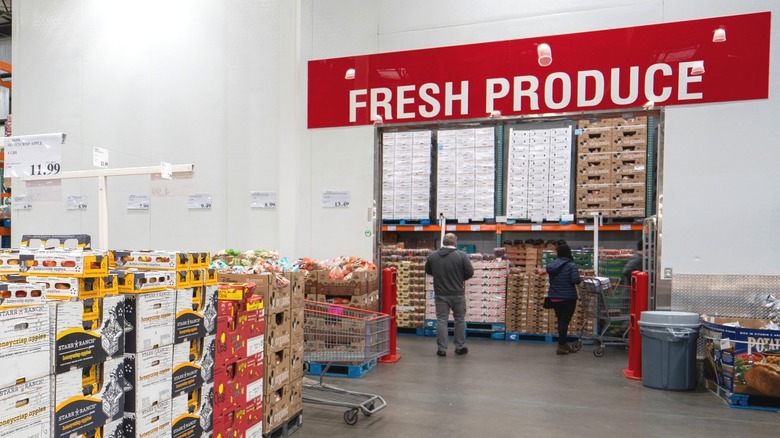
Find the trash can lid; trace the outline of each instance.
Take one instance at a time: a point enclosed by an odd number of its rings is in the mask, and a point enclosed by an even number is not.
[[[649,326],[670,327],[696,327],[700,326],[700,318],[699,313],[671,311],[642,311],[640,318],[639,325]]]

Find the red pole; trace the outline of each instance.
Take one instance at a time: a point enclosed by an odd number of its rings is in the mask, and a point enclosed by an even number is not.
[[[648,304],[648,295],[649,277],[647,273],[637,271],[632,274],[631,295],[630,327],[629,332],[629,359],[628,368],[622,370],[624,377],[635,380],[642,380],[642,342],[640,329],[638,325],[638,321],[642,311],[647,310]]]
[[[394,363],[401,359],[400,355],[396,354],[396,346],[397,324],[396,318],[397,290],[396,278],[397,278],[396,268],[390,267],[382,270],[382,312],[388,314],[390,317],[389,350],[388,354],[379,358],[377,362],[384,363]]]

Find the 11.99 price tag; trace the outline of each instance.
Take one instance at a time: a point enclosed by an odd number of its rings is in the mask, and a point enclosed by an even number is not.
[[[9,137],[3,139],[5,151],[5,177],[54,176],[61,172],[61,146],[64,142],[65,134],[58,134],[51,134]]]

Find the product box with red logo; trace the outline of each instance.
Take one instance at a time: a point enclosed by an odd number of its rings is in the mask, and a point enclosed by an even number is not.
[[[240,302],[234,301],[218,301],[217,315],[217,331],[215,349],[216,366],[223,364],[233,362],[240,358],[246,357],[246,353],[247,347],[246,340],[241,330],[244,326],[240,321]]]
[[[214,412],[212,437],[219,438],[235,438],[244,437],[246,432],[246,407],[232,407],[222,412]]]
[[[264,359],[262,355],[257,355],[241,360],[246,364],[243,369],[246,388],[246,393],[244,405],[255,405],[262,406],[264,391]]]
[[[207,383],[213,382],[214,378],[214,372],[215,336],[211,335],[201,339],[195,339],[184,343],[174,344],[173,349],[172,394],[173,398],[180,394],[192,392]]]
[[[220,283],[218,286],[218,300],[237,301],[244,301],[255,293],[256,287],[256,283]]]
[[[235,407],[240,406],[246,401],[246,374],[245,372],[247,364],[245,360],[236,359],[235,361],[215,367],[214,374],[214,409],[215,413],[223,413],[229,411]]]
[[[265,349],[266,336],[265,333],[265,319],[262,307],[251,310],[244,311],[239,314],[240,331],[243,337],[246,341],[246,357],[251,357],[257,355],[261,355]],[[247,304],[251,307],[251,303]]]

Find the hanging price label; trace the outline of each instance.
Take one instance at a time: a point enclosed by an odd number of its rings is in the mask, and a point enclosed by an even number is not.
[[[127,209],[130,210],[149,210],[150,206],[150,194],[131,194],[128,196]]]
[[[188,197],[188,209],[212,209],[212,194],[193,194]]]
[[[87,209],[87,197],[84,195],[68,195],[66,202],[66,206],[67,210],[74,211],[78,211]]]
[[[350,191],[326,191],[322,193],[322,208],[349,208],[350,204]]]
[[[97,167],[106,168],[109,166],[109,153],[107,149],[102,148],[98,147],[93,147],[93,165]]]
[[[26,195],[17,195],[13,197],[13,210],[29,210],[33,207]]]
[[[275,209],[277,205],[277,196],[276,192],[250,192],[250,207],[256,209]]]
[[[5,169],[6,177],[47,176],[59,174],[61,167],[61,146],[64,142],[65,134],[51,134],[10,137],[3,139],[5,151]]]
[[[536,224],[531,226],[531,231],[542,231],[542,225],[538,224]]]
[[[621,224],[619,227],[620,231],[630,231],[631,229],[631,225],[627,224]]]

